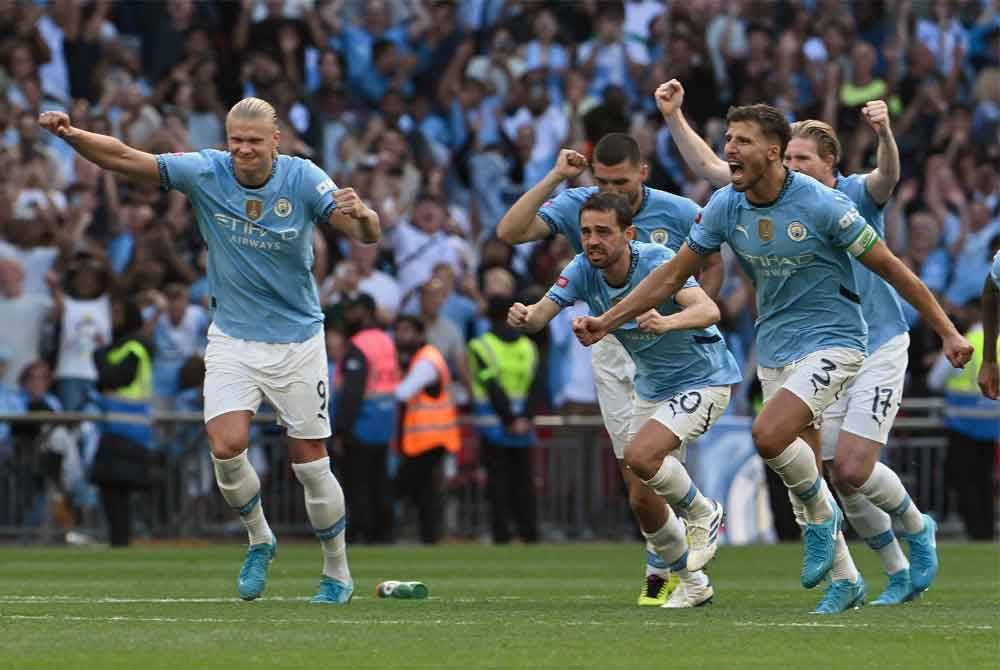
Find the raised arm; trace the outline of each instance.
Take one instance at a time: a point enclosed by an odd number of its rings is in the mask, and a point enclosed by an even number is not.
[[[1000,400],[1000,369],[997,362],[998,319],[1000,319],[1000,309],[998,305],[1000,301],[1000,292],[993,280],[992,276],[987,276],[982,293],[982,312],[984,336],[984,346],[982,364],[978,381],[981,391],[986,397],[996,400]]]
[[[900,178],[900,163],[899,152],[890,125],[888,108],[885,102],[880,100],[867,102],[862,111],[863,116],[875,132],[878,139],[876,159],[877,166],[868,176],[866,183],[866,188],[878,205],[884,205],[889,199]]]
[[[704,257],[692,250],[685,242],[674,258],[660,266],[646,277],[625,299],[600,316],[580,317],[574,321],[574,332],[583,345],[589,346],[626,322],[652,309],[677,293],[682,289],[686,280],[696,273],[703,265]]]
[[[926,285],[897,257],[888,248],[883,241],[878,240],[872,248],[858,257],[861,263],[887,280],[919,312],[921,316],[942,339],[943,352],[953,366],[957,368],[964,367],[972,355],[973,348],[957,330]]]
[[[113,171],[143,182],[154,184],[159,184],[159,173],[156,159],[154,155],[135,149],[113,137],[89,132],[72,126],[69,115],[55,110],[41,113],[38,120],[40,126],[66,141],[80,155],[104,169]]]
[[[379,241],[381,235],[379,215],[365,204],[352,188],[346,188],[335,191],[333,195],[336,207],[330,214],[329,221],[336,229],[348,237],[366,244],[373,244]]]
[[[509,310],[507,320],[509,325],[525,332],[532,333],[538,332],[548,324],[562,309],[556,302],[547,297],[542,297],[539,301],[530,306],[526,306],[520,302],[514,303]]]
[[[544,178],[525,193],[515,202],[499,222],[497,229],[498,238],[511,245],[547,238],[550,233],[549,225],[536,214],[558,185],[565,180],[579,176],[587,168],[587,160],[582,154],[570,149],[561,149],[556,164]]]
[[[638,316],[636,320],[640,329],[646,332],[661,335],[669,331],[706,328],[717,323],[721,317],[720,311],[714,300],[703,290],[699,287],[682,288],[676,295],[675,300],[683,309],[671,315],[662,315],[655,309],[646,312]]]
[[[677,79],[673,79],[660,85],[655,92],[656,104],[668,125],[673,140],[687,164],[696,175],[707,180],[716,188],[724,186],[730,182],[730,171],[727,163],[716,155],[708,144],[689,125],[681,110],[685,90]]]

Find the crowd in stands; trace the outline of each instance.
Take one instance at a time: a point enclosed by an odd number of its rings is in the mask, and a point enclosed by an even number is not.
[[[389,330],[399,315],[414,315],[448,364],[458,404],[472,402],[468,342],[490,330],[489,307],[495,299],[533,301],[551,285],[573,252],[560,237],[512,248],[495,236],[496,224],[511,204],[550,170],[562,146],[587,154],[606,132],[626,132],[637,138],[649,168],[648,184],[705,203],[713,189],[685,165],[651,96],[658,84],[676,77],[685,87],[684,113],[697,131],[720,150],[728,106],[766,101],[795,119],[819,118],[835,126],[844,147],[843,173],[871,170],[876,139],[859,112],[869,99],[887,100],[901,156],[902,179],[886,211],[888,244],[934,291],[962,331],[979,318],[978,297],[1000,234],[1000,3],[996,0],[758,0],[648,0],[557,2],[501,0],[245,0],[241,2],[24,0],[0,6],[0,410],[84,410],[99,381],[93,353],[113,342],[112,306],[122,298],[137,303],[152,357],[154,408],[195,409],[210,309],[205,277],[206,254],[189,204],[182,195],[123,180],[90,164],[36,124],[42,110],[64,110],[78,127],[111,135],[153,154],[225,147],[225,112],[243,96],[261,96],[278,110],[282,153],[310,158],[342,186],[351,186],[380,214],[383,237],[377,247],[347,242],[326,225],[316,227],[314,276],[326,314],[331,365],[346,352],[344,311],[364,294],[372,298],[378,324]],[[569,333],[569,310],[537,338],[543,379],[542,410],[595,404],[588,354]],[[722,326],[747,376],[753,377],[753,303],[748,281],[730,258],[721,297]],[[927,396],[926,373],[937,358],[938,341],[913,311],[907,396]],[[736,411],[747,413],[752,405],[747,392],[733,397]]]

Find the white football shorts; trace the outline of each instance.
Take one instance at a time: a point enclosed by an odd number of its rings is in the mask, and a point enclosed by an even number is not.
[[[786,389],[802,400],[809,408],[813,417],[813,427],[821,428],[823,412],[844,394],[861,368],[865,358],[862,352],[844,347],[839,347],[814,352],[799,360],[779,368],[757,367],[758,375],[761,385],[765,404],[781,388]]]
[[[726,410],[730,401],[731,387],[727,385],[701,388],[682,392],[660,401],[649,401],[636,397],[631,422],[630,439],[636,435],[647,421],[651,419],[663,425],[681,440],[681,445],[673,454],[683,463],[686,459],[686,451],[688,444],[706,432]]]
[[[610,333],[592,346],[592,365],[598,401],[604,423],[612,442],[612,446],[616,459],[622,460],[629,437],[634,399],[634,386],[635,364],[621,343]]]
[[[243,340],[226,335],[213,322],[208,331],[208,343],[205,356],[206,374],[204,389],[205,406],[204,413],[206,423],[215,417],[228,412],[245,410],[256,413],[263,399],[267,398],[277,411],[279,425],[286,427],[288,436],[301,439],[324,439],[330,436],[328,370],[324,335],[322,331],[306,341],[295,343],[271,343]]]
[[[903,333],[886,342],[866,358],[859,372],[845,394],[824,411],[821,435],[823,460],[834,460],[838,435],[841,430],[885,445],[901,403],[904,380],[908,362],[909,334]]]

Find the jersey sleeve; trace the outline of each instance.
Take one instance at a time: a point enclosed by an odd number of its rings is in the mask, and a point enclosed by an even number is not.
[[[994,257],[992,262],[990,274],[993,282],[996,287],[1000,290],[1000,250]]]
[[[175,153],[159,154],[155,156],[159,173],[160,186],[163,191],[176,190],[188,195],[197,181],[199,176],[211,171],[210,158],[203,152],[189,152],[185,153]]]
[[[818,222],[821,231],[836,246],[847,250],[856,257],[861,257],[878,242],[879,236],[875,230],[858,211],[853,201],[843,193],[830,188],[818,195],[826,198],[823,211]]]
[[[571,189],[560,194],[544,203],[536,214],[548,224],[552,235],[562,234],[568,237],[579,236],[578,230],[580,207],[586,196],[584,194],[585,189]]]
[[[694,216],[693,224],[690,229],[687,240],[688,245],[692,250],[701,255],[709,255],[719,251],[722,243],[725,239],[725,220],[727,199],[723,190],[715,192],[703,209]]]
[[[643,254],[648,256],[649,260],[644,265],[644,269],[643,276],[647,276],[657,268],[673,259],[677,255],[671,248],[651,244],[643,247]],[[699,285],[694,276],[690,276],[685,282],[682,289],[698,287]]]
[[[869,207],[874,211],[878,212],[884,209],[889,202],[879,204],[871,194],[868,189],[868,180],[871,174],[869,173],[863,175],[859,175],[858,179],[860,183],[860,197],[865,203]]]
[[[331,178],[319,167],[310,160],[302,160],[300,169],[302,173],[300,184],[300,192],[303,199],[316,219],[326,221],[335,208],[333,194],[338,188]]]
[[[548,298],[563,308],[573,305],[578,300],[582,298],[584,278],[581,265],[588,262],[579,254],[564,268],[556,281],[546,294]]]

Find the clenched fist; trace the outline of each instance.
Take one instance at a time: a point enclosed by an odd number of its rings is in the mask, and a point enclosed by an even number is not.
[[[575,178],[581,175],[588,165],[586,157],[576,151],[569,149],[562,149],[558,156],[556,164],[553,168],[553,172],[563,180]]]
[[[654,97],[658,108],[665,119],[678,111],[682,106],[685,91],[683,87],[677,79],[671,79],[670,81],[661,84],[654,93]]]
[[[887,133],[890,132],[890,123],[888,107],[884,101],[880,100],[874,100],[866,103],[862,110],[862,114],[865,119],[877,134]]]
[[[57,111],[48,111],[40,114],[38,121],[39,125],[59,137],[64,137],[72,128],[69,115],[63,112]]]

